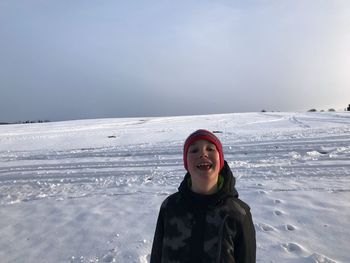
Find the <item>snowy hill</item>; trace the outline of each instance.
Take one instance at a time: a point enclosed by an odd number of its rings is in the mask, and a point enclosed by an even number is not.
[[[0,262],[148,262],[158,210],[163,199],[176,190],[185,173],[182,163],[182,145],[188,134],[199,128],[205,128],[216,132],[223,143],[225,156],[237,179],[237,188],[242,199],[251,206],[257,234],[257,262],[350,262],[348,248],[350,241],[350,113],[325,112],[321,113],[255,113],[153,118],[104,119],[0,126]]]

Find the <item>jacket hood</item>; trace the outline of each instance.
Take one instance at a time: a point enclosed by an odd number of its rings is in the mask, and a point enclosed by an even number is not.
[[[225,199],[229,197],[233,197],[238,198],[238,193],[235,187],[236,180],[235,179],[231,170],[226,161],[224,161],[224,165],[222,169],[220,170],[219,174],[223,179],[223,184],[217,192],[211,195],[210,194],[210,198],[221,199],[219,200]],[[191,191],[190,187],[189,182],[191,176],[188,171],[185,176],[178,189],[180,193],[188,194],[193,195],[200,195],[195,193]]]

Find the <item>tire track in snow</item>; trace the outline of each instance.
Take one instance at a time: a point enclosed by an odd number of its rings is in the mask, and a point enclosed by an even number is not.
[[[0,187],[2,191],[0,198],[6,199],[6,195],[27,184],[31,190],[26,191],[33,195],[40,196],[44,190],[49,194],[52,187],[53,196],[60,188],[69,193],[69,188],[96,186],[100,188],[104,187],[110,189],[117,186],[131,184],[144,184],[150,182],[163,185],[172,184],[175,188],[185,173],[182,164],[182,142],[168,142],[155,145],[149,144],[130,145],[126,147],[114,147],[86,148],[64,151],[41,152],[37,151],[29,152],[0,152],[0,159],[4,165],[0,169]],[[296,180],[309,177],[322,179],[326,183],[333,178],[346,181],[350,174],[350,139],[347,133],[336,133],[339,129],[334,129],[334,133],[330,129],[327,134],[321,133],[317,137],[313,132],[313,137],[303,136],[288,138],[287,133],[274,139],[269,137],[251,141],[251,138],[240,137],[240,141],[232,141],[227,136],[223,141],[225,158],[229,163],[242,187],[249,187],[249,181],[260,180]],[[300,124],[295,117],[290,117],[291,121]],[[333,186],[334,191],[347,190]],[[293,188],[282,188],[279,190],[293,190]]]

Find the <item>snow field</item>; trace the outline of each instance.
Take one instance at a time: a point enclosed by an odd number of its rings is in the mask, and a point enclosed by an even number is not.
[[[148,262],[159,206],[166,196],[175,192],[185,173],[182,163],[182,143],[190,133],[199,127],[215,131],[223,143],[225,156],[237,179],[237,188],[242,199],[250,205],[257,234],[257,262],[350,262],[347,250],[350,239],[350,115],[346,113],[247,113],[177,117],[86,120],[53,123],[0,126],[0,262]]]

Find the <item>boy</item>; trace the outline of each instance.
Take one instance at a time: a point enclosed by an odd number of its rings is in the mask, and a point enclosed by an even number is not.
[[[157,222],[151,255],[151,263],[185,262],[194,263],[211,263],[215,262],[219,263],[256,262],[256,248],[255,231],[249,206],[238,198],[238,193],[235,188],[235,179],[228,165],[225,161],[221,142],[214,134],[206,130],[197,130],[186,139],[183,154],[184,166],[187,171],[184,179],[180,185],[177,192],[165,199],[161,206]]]

